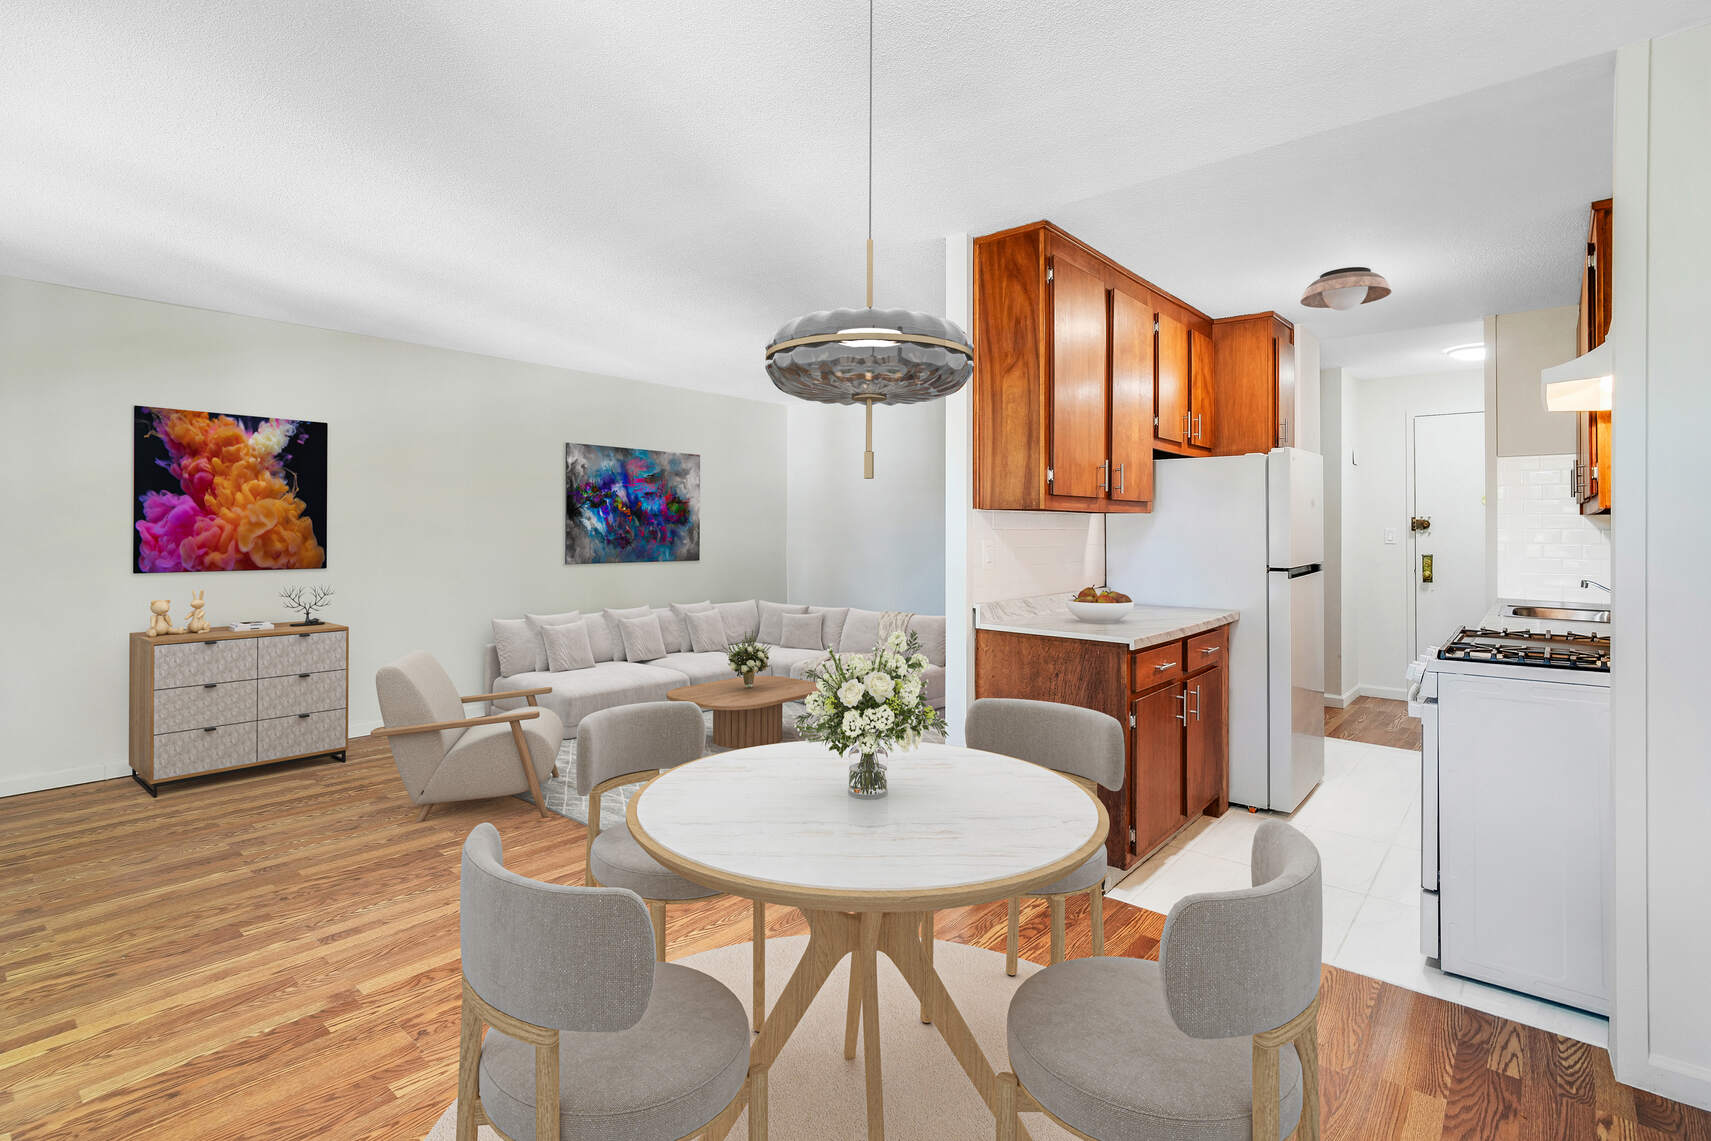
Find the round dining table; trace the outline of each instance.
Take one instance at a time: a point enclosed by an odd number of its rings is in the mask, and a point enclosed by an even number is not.
[[[874,801],[848,795],[845,761],[813,742],[787,742],[720,753],[672,768],[652,780],[628,802],[627,823],[640,846],[668,869],[697,883],[758,902],[797,907],[811,931],[805,951],[751,1046],[751,1066],[768,1069],[842,958],[852,957],[844,1057],[854,1058],[858,1025],[863,1046],[869,1141],[885,1137],[876,956],[887,955],[921,1001],[921,1020],[933,1023],[988,1107],[996,1109],[996,1075],[933,966],[931,916],[936,910],[1008,899],[1049,883],[1087,861],[1105,842],[1109,817],[1091,788],[1059,773],[1021,760],[963,747],[926,744],[888,758],[889,795]]]

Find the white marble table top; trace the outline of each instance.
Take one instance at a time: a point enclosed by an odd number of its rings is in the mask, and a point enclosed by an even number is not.
[[[798,894],[843,893],[870,901],[887,894],[982,896],[978,887],[1021,876],[1034,885],[1059,877],[1102,846],[1106,829],[1103,810],[1088,792],[1059,773],[1015,759],[955,746],[926,744],[888,757],[889,796],[865,801],[847,795],[847,763],[816,743],[795,741],[737,750],[686,763],[650,782],[630,803],[629,822],[640,843],[669,866],[687,861],[699,867],[698,882],[751,897],[791,903]],[[726,880],[762,881],[766,888],[754,890]],[[1014,893],[1003,889],[992,900]]]
[[[1136,604],[1123,621],[1107,624],[1086,623],[1075,618],[1066,606],[1071,593],[1064,593],[982,603],[976,607],[976,629],[980,629],[1124,644],[1133,651],[1183,638],[1235,622],[1240,616],[1235,611]]]

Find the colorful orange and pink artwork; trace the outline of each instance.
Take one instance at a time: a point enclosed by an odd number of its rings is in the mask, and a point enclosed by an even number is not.
[[[134,492],[133,568],[138,573],[322,568],[326,565],[327,428],[326,423],[138,406],[134,410]]]

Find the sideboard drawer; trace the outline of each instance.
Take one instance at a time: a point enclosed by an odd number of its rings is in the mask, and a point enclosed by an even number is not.
[[[153,778],[157,780],[251,764],[257,760],[256,746],[257,740],[256,723],[252,722],[154,735],[153,743]]]
[[[275,677],[264,677],[258,681],[258,696],[255,716],[261,720],[302,713],[341,709],[346,706],[346,673],[342,670],[323,672],[311,672]]]
[[[344,631],[318,633],[303,632],[258,638],[258,676],[267,677],[339,670],[346,668],[346,635]]]
[[[1133,690],[1137,693],[1150,689],[1153,685],[1180,679],[1184,673],[1184,643],[1176,641],[1138,651],[1133,654]]]
[[[228,638],[195,642],[153,646],[153,688],[162,689],[255,678],[257,662],[256,639]]]
[[[183,730],[253,721],[257,715],[257,683],[251,679],[168,689],[156,689],[153,702],[153,729],[156,734],[174,733]]]
[[[339,709],[263,720],[257,722],[258,742],[258,759],[265,760],[309,754],[344,750],[347,744],[345,710]]]

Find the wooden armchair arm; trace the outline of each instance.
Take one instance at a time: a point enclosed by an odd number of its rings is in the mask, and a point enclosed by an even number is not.
[[[533,688],[474,695],[461,696],[460,701],[465,703],[526,697],[530,699],[529,704],[534,705],[533,697],[544,695],[552,692],[551,687]]]
[[[373,729],[369,735],[382,738],[397,735],[405,735],[471,727],[481,725],[520,721],[540,717],[540,708],[525,708],[482,717],[444,721],[411,726],[383,727]]]

